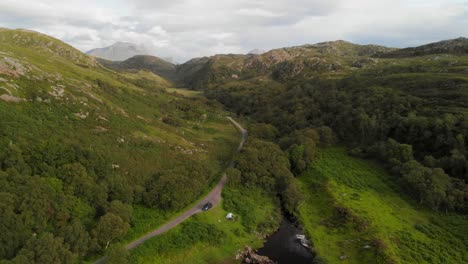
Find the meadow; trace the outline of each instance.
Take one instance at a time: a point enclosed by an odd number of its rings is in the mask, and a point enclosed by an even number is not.
[[[452,263],[468,263],[468,252],[462,249],[468,248],[468,216],[431,211],[421,206],[402,192],[389,173],[378,164],[372,161],[355,158],[348,155],[343,147],[329,147],[321,150],[320,158],[314,163],[312,168],[299,178],[301,188],[305,196],[305,201],[299,208],[299,218],[307,233],[312,239],[316,251],[324,263]]]

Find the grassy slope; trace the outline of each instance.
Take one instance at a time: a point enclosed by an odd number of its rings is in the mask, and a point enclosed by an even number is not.
[[[219,178],[239,141],[239,134],[226,118],[227,113],[219,107],[208,106],[203,98],[188,98],[181,95],[166,93],[165,89],[181,94],[188,94],[184,91],[169,88],[170,83],[151,73],[143,72],[119,74],[98,66],[83,66],[88,61],[88,57],[58,41],[43,35],[28,32],[0,31],[0,49],[2,56],[13,58],[31,70],[20,76],[0,74],[4,81],[0,82],[0,86],[17,85],[17,89],[10,89],[13,95],[27,100],[20,103],[15,103],[0,101],[0,127],[4,136],[15,143],[19,141],[32,147],[50,142],[60,145],[76,144],[103,154],[114,164],[120,165],[116,173],[123,175],[127,181],[145,188],[145,184],[154,174],[182,166],[201,166],[210,177],[205,187],[207,191]],[[169,219],[178,212],[164,212],[135,205],[134,226],[125,240],[130,240],[145,233]],[[37,42],[21,45],[13,45],[10,39],[15,33],[27,40],[38,38]],[[47,49],[35,48],[34,44],[45,48],[50,41],[60,50],[65,49],[70,56],[63,56]],[[49,94],[56,85],[64,85],[64,97],[54,97]],[[161,121],[165,117],[169,117],[178,121],[178,125],[171,125]],[[89,113],[86,118],[77,118],[76,113]],[[105,84],[104,88],[97,85],[97,79]],[[187,154],[183,150],[199,150]],[[88,208],[91,215],[94,209]],[[60,75],[56,78],[50,75]]]
[[[26,131],[37,122],[42,124],[37,126],[44,136],[52,129],[57,137],[68,143],[76,143],[93,145],[97,148],[103,146],[115,160],[121,164],[127,164],[124,168],[139,174],[148,174],[156,167],[171,168],[176,161],[186,162],[173,148],[179,146],[190,148],[190,142],[205,145],[207,152],[190,155],[189,160],[217,160],[210,154],[221,155],[223,160],[237,140],[236,132],[225,118],[225,112],[207,108],[200,110],[200,115],[197,119],[187,120],[182,112],[173,107],[174,100],[181,101],[185,100],[164,93],[165,86],[155,86],[153,90],[144,90],[127,82],[123,76],[101,69],[89,69],[80,67],[61,57],[51,57],[47,54],[36,53],[29,49],[14,47],[7,47],[0,44],[0,50],[8,50],[14,54],[22,54],[22,60],[46,72],[62,74],[64,80],[56,83],[65,85],[65,98],[69,98],[75,102],[68,103],[52,101],[52,104],[36,103],[15,104],[0,102],[1,111],[16,120],[27,116],[31,118],[23,121],[23,126],[16,129]],[[23,98],[34,96],[38,88],[45,91],[38,95],[46,98],[51,90],[50,86],[56,84],[48,81],[41,82],[31,81],[24,78],[16,78],[9,82],[22,88],[13,93]],[[182,120],[179,127],[170,126],[160,121],[162,116],[169,116]],[[98,78],[112,86],[109,91],[102,91],[93,84]],[[89,112],[90,116],[85,120],[81,120],[73,115],[80,112]],[[126,144],[115,144],[119,137],[131,141]],[[99,126],[108,130],[100,134],[94,130]],[[203,114],[207,114],[208,118],[205,122],[198,118]],[[152,149],[141,148],[141,144],[151,145]],[[72,85],[72,79],[80,80],[80,84]],[[88,94],[100,99],[102,103],[92,99]],[[139,163],[145,155],[145,164]],[[85,84],[94,85],[89,90]],[[107,121],[97,119],[103,116]],[[128,116],[121,114],[122,109]],[[57,128],[57,123],[62,125]]]
[[[376,164],[348,156],[342,148],[329,148],[322,151],[321,158],[315,163],[314,168],[300,178],[301,185],[306,197],[306,201],[300,208],[300,218],[314,242],[318,254],[332,263],[376,263],[383,262],[384,257],[397,263],[466,263],[468,259],[468,252],[460,249],[468,248],[468,217],[456,215],[440,214],[420,208],[410,199],[398,191],[397,187],[391,184],[391,176]],[[333,208],[338,206],[350,209],[354,217],[369,224],[364,230],[357,228],[355,224],[356,220],[343,221]],[[378,250],[376,243],[377,239],[383,242]],[[347,260],[342,262],[339,257],[346,254]],[[368,249],[363,248],[367,245],[372,247]]]

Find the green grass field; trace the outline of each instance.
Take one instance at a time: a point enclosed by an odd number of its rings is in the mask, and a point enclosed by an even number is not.
[[[198,97],[202,95],[203,94],[199,91],[185,89],[177,88],[166,88],[166,91],[170,93],[173,93],[182,95],[186,97]]]
[[[436,213],[420,207],[411,199],[398,190],[398,186],[391,183],[396,181],[382,168],[373,162],[350,157],[343,148],[328,148],[322,150],[320,159],[314,163],[313,168],[299,178],[306,200],[300,207],[299,217],[312,240],[319,255],[331,263],[468,263],[468,217],[454,214]]]

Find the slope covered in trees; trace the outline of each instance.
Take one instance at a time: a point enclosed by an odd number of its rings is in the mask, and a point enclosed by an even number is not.
[[[279,142],[286,142],[295,131],[310,127],[328,126],[337,134],[339,138],[351,146],[354,154],[378,159],[384,162],[397,176],[396,180],[419,201],[436,210],[451,210],[467,212],[468,188],[466,183],[468,176],[467,149],[468,121],[468,78],[466,74],[468,67],[468,56],[443,54],[403,59],[379,59],[375,65],[351,72],[339,78],[331,78],[325,74],[311,79],[298,79],[292,83],[282,83],[267,79],[261,80],[256,79],[233,82],[204,90],[208,97],[215,98],[237,113],[249,116],[258,121],[274,125],[280,132],[278,138]]]
[[[134,207],[152,208],[166,217],[190,204],[206,191],[212,183],[219,179],[238,142],[238,134],[226,118],[226,114],[219,106],[200,97],[189,98],[165,92],[167,82],[149,72],[119,74],[103,67],[92,58],[55,39],[30,31],[1,29],[0,34],[0,204],[0,263],[77,263],[95,254],[100,255],[108,248],[118,253],[114,246],[132,230],[135,222]]]

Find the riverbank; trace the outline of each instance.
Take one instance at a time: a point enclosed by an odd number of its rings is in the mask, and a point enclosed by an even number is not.
[[[286,264],[290,263],[299,264],[308,264],[312,263],[314,256],[310,248],[307,248],[301,244],[299,239],[297,237],[298,234],[303,234],[302,229],[296,226],[296,224],[286,217],[284,217],[280,227],[275,233],[268,237],[263,247],[258,250],[259,255],[265,256],[279,264]]]

